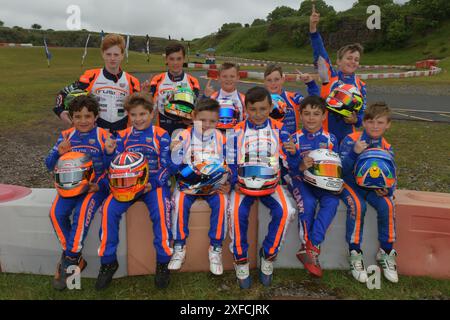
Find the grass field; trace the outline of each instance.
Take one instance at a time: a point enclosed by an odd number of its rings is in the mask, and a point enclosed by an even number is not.
[[[98,292],[94,290],[95,279],[81,279],[81,290],[66,290],[62,292],[55,291],[51,285],[51,277],[47,276],[5,274],[0,273],[0,300],[7,299],[66,299],[70,300],[79,299],[95,300],[100,299],[146,299],[169,300],[185,299],[194,300],[226,299],[241,300],[264,299],[384,299],[450,299],[450,280],[440,280],[429,278],[400,276],[399,284],[393,284],[384,279],[381,280],[381,290],[370,290],[363,284],[357,283],[347,271],[325,271],[323,279],[313,279],[302,269],[276,269],[274,273],[274,282],[271,288],[262,287],[257,278],[257,270],[251,271],[252,279],[252,286],[250,290],[240,290],[235,279],[234,271],[226,271],[223,276],[219,277],[204,272],[200,273],[176,273],[171,275],[171,282],[168,288],[164,290],[156,289],[153,282],[154,276],[142,276],[122,278],[114,280],[110,287],[104,291]]]

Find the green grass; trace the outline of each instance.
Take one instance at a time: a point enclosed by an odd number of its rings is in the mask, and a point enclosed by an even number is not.
[[[226,271],[222,277],[216,277],[206,272],[198,273],[176,273],[171,275],[171,282],[167,290],[159,290],[155,288],[152,276],[127,277],[114,280],[110,287],[104,291],[98,292],[94,290],[95,279],[82,279],[81,290],[67,290],[60,292],[53,290],[51,283],[51,277],[34,275],[0,273],[0,300],[9,299],[70,299],[87,299],[91,300],[104,299],[149,299],[174,300],[178,299],[209,300],[231,299],[236,300],[285,298],[315,298],[319,292],[321,298],[332,299],[450,299],[450,280],[443,280],[421,277],[400,276],[399,284],[393,284],[382,278],[380,290],[369,290],[365,285],[357,283],[347,271],[332,271],[326,270],[322,279],[314,279],[307,275],[305,271],[300,269],[276,269],[274,275],[274,282],[271,288],[264,288],[257,279],[257,270],[251,271],[253,283],[250,290],[239,290],[233,271]]]
[[[81,68],[81,58],[84,48],[50,48],[53,55],[50,68],[47,67],[47,62],[43,48],[0,48],[0,63],[1,67],[0,88],[0,93],[2,104],[2,114],[0,121],[0,128],[15,127],[19,124],[26,125],[37,119],[42,119],[53,115],[52,109],[54,105],[56,94],[65,86],[78,79],[84,70],[101,67],[103,63],[99,49],[89,49],[83,68]],[[128,66],[124,61],[123,68],[128,72],[144,72],[164,70],[163,58],[159,55],[151,55],[150,64],[147,63],[145,54],[130,52]]]

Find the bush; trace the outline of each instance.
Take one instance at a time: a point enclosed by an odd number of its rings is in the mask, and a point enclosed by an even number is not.
[[[388,45],[392,48],[398,48],[404,46],[404,45],[410,36],[410,31],[407,30],[405,26],[404,22],[396,20],[392,22],[389,26],[387,30],[386,38]]]

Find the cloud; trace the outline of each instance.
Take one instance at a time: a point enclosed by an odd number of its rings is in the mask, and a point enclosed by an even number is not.
[[[263,0],[170,0],[138,0],[134,1],[114,0],[38,0],[34,1],[16,0],[0,0],[1,13],[0,18],[6,25],[11,27],[15,25],[28,28],[35,23],[40,24],[44,29],[67,30],[66,22],[69,17],[65,10],[71,5],[79,5],[81,12],[81,28],[94,31],[116,32],[126,34],[143,35],[147,34],[154,36],[180,38],[190,39],[207,35],[218,30],[222,24],[231,22],[250,23],[256,18],[265,18],[275,7],[283,5],[298,9],[302,1],[294,0],[283,0],[279,1]],[[326,2],[338,11],[347,10],[357,0],[327,0]],[[396,0],[395,2],[403,3],[407,0]]]

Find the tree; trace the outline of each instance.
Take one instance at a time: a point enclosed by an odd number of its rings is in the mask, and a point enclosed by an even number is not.
[[[273,11],[268,14],[267,19],[269,22],[281,19],[281,18],[293,16],[297,15],[297,11],[295,9],[285,6],[279,6],[281,7],[276,7]]]
[[[4,26],[4,22],[0,20],[0,27]]]
[[[245,28],[249,28],[250,26],[247,22],[244,26]]]
[[[263,19],[257,19],[259,18],[255,19],[252,23],[251,26],[255,26],[262,25],[266,24],[266,21]]]
[[[31,27],[32,29],[39,30],[43,27],[42,26],[38,24],[33,24]]]
[[[332,14],[336,14],[336,12],[333,6],[328,6],[325,2],[324,0],[316,0],[314,2],[316,10],[317,11],[319,12],[321,16],[327,16]],[[312,2],[313,1],[309,0],[307,1],[303,1],[300,6],[298,13],[301,16],[310,16],[312,11]],[[371,0],[374,1],[376,0]]]

